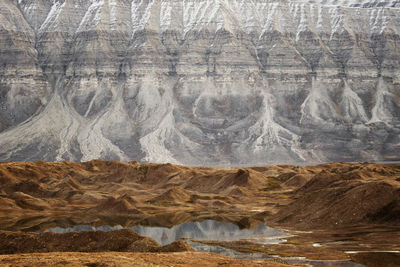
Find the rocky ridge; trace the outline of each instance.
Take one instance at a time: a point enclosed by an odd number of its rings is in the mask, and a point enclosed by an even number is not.
[[[167,162],[195,165],[238,165],[271,162],[386,160],[398,160],[400,120],[399,72],[400,60],[400,5],[398,1],[284,1],[264,0],[250,1],[228,0],[173,1],[149,0],[138,1],[124,0],[17,0],[6,0],[0,2],[0,160],[63,160],[86,161],[94,158]]]

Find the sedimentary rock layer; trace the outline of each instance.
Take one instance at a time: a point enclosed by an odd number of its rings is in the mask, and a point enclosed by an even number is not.
[[[174,0],[53,0],[4,0],[0,5],[0,160],[67,160],[86,161],[94,158],[182,163],[186,164],[233,165],[279,162],[350,160],[399,160],[400,142],[400,5],[398,1],[303,1]]]

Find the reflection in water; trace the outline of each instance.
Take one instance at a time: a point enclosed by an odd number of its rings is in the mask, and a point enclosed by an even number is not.
[[[233,250],[217,246],[206,245],[201,243],[188,241],[188,242],[196,251],[205,252],[211,252],[221,254],[232,258],[241,259],[265,259],[269,260],[274,259],[280,259],[289,264],[298,264],[315,267],[327,267],[331,266],[340,267],[364,267],[364,265],[355,263],[351,261],[337,260],[310,260],[303,257],[280,257],[276,255],[269,255],[262,253],[243,253]]]
[[[213,246],[191,241],[187,241],[196,251],[203,252],[210,252],[219,254],[233,258],[240,259],[270,259],[275,257],[262,253],[243,253],[230,249],[218,246]]]
[[[190,222],[175,226],[171,228],[159,227],[147,227],[143,226],[127,227],[144,236],[150,237],[162,245],[166,245],[182,238],[188,238],[197,240],[218,241],[234,241],[244,239],[252,239],[256,242],[267,244],[276,244],[285,241],[283,238],[291,236],[285,231],[269,227],[262,223],[258,227],[251,229],[240,229],[237,225],[230,223],[220,222],[212,220],[207,220],[200,222]],[[48,229],[44,232],[67,233],[65,232],[86,231],[98,230],[107,231],[117,230],[124,228],[121,226],[106,226],[96,227],[84,225],[68,228],[54,228]]]
[[[123,227],[121,226],[107,226],[109,225],[97,227],[86,225],[81,225],[77,226],[69,228],[63,228],[57,227],[48,229],[43,232],[50,232],[62,234],[63,233],[73,232],[88,231],[111,231],[123,229]]]
[[[220,222],[212,220],[208,220],[200,222],[194,222],[186,223],[169,228],[161,227],[146,227],[142,226],[128,227],[133,230],[144,236],[150,237],[163,245],[171,243],[182,238],[187,238],[195,240],[212,241],[235,241],[244,239],[263,244],[276,244],[286,241],[283,239],[290,236],[286,231],[266,226],[265,224],[261,224],[257,227],[252,229],[240,229],[236,224]],[[326,266],[351,267],[362,267],[362,265],[349,261],[326,261],[310,260],[300,257],[292,257],[282,258],[277,256],[267,255],[263,253],[243,253],[218,246],[207,245],[191,241],[187,241],[196,251],[217,253],[234,258],[243,259],[264,259],[279,258],[291,264],[303,264],[315,267]],[[44,232],[66,233],[69,232],[98,230],[106,231],[110,231],[122,229],[122,226],[106,226],[96,227],[84,225],[68,228],[54,228],[48,229]]]
[[[303,257],[284,257],[283,260],[290,264],[301,264],[308,265],[314,267],[330,267],[328,266],[335,267],[364,267],[364,265],[352,262],[352,261],[329,260],[309,260]]]
[[[164,245],[183,238],[188,238],[196,240],[205,240],[212,241],[210,240],[223,241],[232,241],[244,239],[257,239],[263,242],[270,243],[279,243],[283,241],[282,238],[289,236],[288,233],[282,230],[269,227],[262,223],[258,227],[251,229],[240,229],[236,224],[220,222],[212,220],[208,220],[200,222],[194,222],[186,223],[169,228],[155,227],[147,227],[139,226],[130,228],[142,235],[151,237],[161,244]]]
[[[329,260],[309,260],[304,257],[280,257],[276,255],[269,255],[262,253],[243,253],[233,250],[217,246],[206,245],[196,242],[192,242],[188,242],[196,251],[205,252],[211,252],[221,254],[232,258],[241,259],[265,259],[269,260],[274,259],[280,259],[289,264],[298,264],[315,267],[327,267],[331,266],[340,267],[364,267],[364,265],[355,263],[351,261]]]

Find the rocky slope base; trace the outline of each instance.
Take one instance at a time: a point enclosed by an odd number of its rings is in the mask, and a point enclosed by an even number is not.
[[[399,160],[400,134],[399,58],[400,7],[398,1],[349,1],[265,0],[249,1],[229,0],[169,1],[95,0],[88,1],[74,0],[3,0],[0,4],[0,160],[63,160],[86,161],[94,158],[179,163],[189,165],[235,165],[274,162],[384,160]]]

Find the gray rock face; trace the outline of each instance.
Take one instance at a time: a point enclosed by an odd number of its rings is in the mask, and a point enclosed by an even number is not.
[[[0,160],[89,160],[95,158],[179,163],[194,165],[246,165],[291,162],[382,160],[400,160],[400,140],[400,1],[292,0],[283,1],[265,0],[248,1],[238,0],[5,0],[0,2]]]

